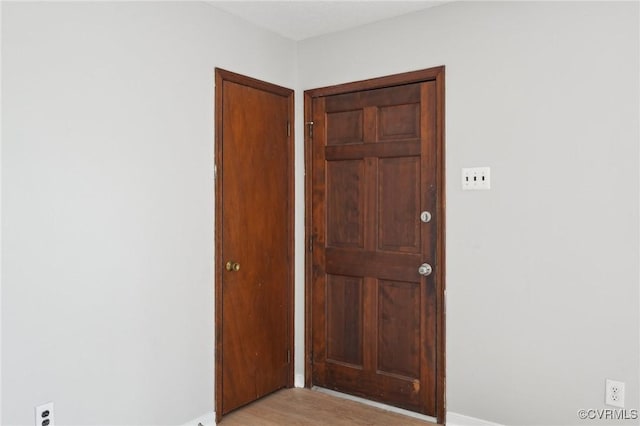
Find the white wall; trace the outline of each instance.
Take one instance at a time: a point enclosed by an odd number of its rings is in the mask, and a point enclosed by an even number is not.
[[[220,67],[290,87],[295,81],[295,43],[259,29],[203,3],[3,3],[2,24],[2,372],[2,425],[33,424],[33,406],[53,399],[58,425],[152,425],[179,424],[213,410],[213,119],[214,67]]]
[[[447,283],[447,404],[450,411],[505,424],[557,425],[580,424],[576,414],[579,408],[604,408],[604,380],[608,377],[627,382],[627,408],[639,408],[639,294],[638,290],[639,118],[639,3],[547,2],[454,3],[344,32],[299,43],[299,89],[308,89],[441,65],[446,65]],[[465,166],[492,166],[492,189],[488,192],[461,192],[460,169]]]
[[[572,424],[578,408],[602,408],[604,377],[627,381],[627,408],[638,408],[638,330],[638,136],[638,4],[629,3],[454,3],[354,30],[300,42],[297,55],[294,44],[201,3],[122,3],[22,4],[2,2],[2,304],[1,424],[32,424],[33,405],[53,399],[59,424],[177,424],[213,410],[213,69],[217,66],[290,87],[306,89],[446,64],[448,405],[451,411],[507,424]],[[303,152],[296,150],[296,204],[296,374],[303,375],[304,238]],[[461,166],[491,165],[492,191],[463,194],[458,185]],[[296,144],[302,146],[302,91],[297,92]]]

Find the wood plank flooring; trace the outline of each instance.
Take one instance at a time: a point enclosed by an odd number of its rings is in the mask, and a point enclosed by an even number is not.
[[[434,424],[360,403],[329,395],[312,390],[295,388],[282,390],[237,410],[223,417],[219,425],[224,426],[292,426],[296,425],[315,426],[327,425],[336,426],[368,425],[373,426],[429,426]]]

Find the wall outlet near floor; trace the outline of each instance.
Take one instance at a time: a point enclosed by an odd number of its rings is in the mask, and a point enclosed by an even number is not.
[[[605,403],[608,405],[617,407],[624,408],[625,390],[625,383],[608,379],[606,379],[605,390]]]
[[[462,190],[486,190],[490,189],[490,167],[475,167],[473,168],[462,168]]]
[[[35,426],[55,426],[54,415],[54,406],[53,402],[48,402],[48,403],[35,407]]]

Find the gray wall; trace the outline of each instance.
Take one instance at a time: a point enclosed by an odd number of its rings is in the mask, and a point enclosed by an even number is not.
[[[447,404],[450,411],[505,424],[557,425],[580,424],[576,414],[579,408],[604,408],[604,380],[608,377],[626,382],[627,408],[639,408],[639,294],[638,290],[639,120],[639,3],[542,2],[454,3],[333,35],[304,41],[298,45],[300,90],[441,65],[446,65],[447,283]],[[487,192],[461,192],[460,168],[471,166],[492,166],[492,189]]]
[[[33,406],[53,399],[58,425],[145,425],[179,424],[213,410],[213,117],[214,67],[218,66],[289,86],[295,79],[295,43],[259,29],[203,3],[3,3],[2,30],[2,402],[2,425],[33,425]]]
[[[296,216],[296,382],[303,379],[304,215],[301,90],[446,64],[448,405],[450,411],[506,424],[576,425],[578,408],[602,408],[605,377],[627,382],[627,408],[638,408],[638,297],[638,198],[639,8],[637,3],[454,3],[334,35],[295,44],[201,3],[124,3],[22,4],[2,2],[2,319],[1,424],[32,424],[33,405],[54,400],[59,424],[178,424],[213,410],[213,69],[217,66],[297,89]],[[461,166],[492,166],[492,191],[462,193],[458,181]]]

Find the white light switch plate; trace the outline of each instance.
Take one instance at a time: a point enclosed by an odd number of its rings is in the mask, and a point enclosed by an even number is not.
[[[462,168],[462,190],[486,190],[490,189],[490,167],[475,167],[473,168]]]

